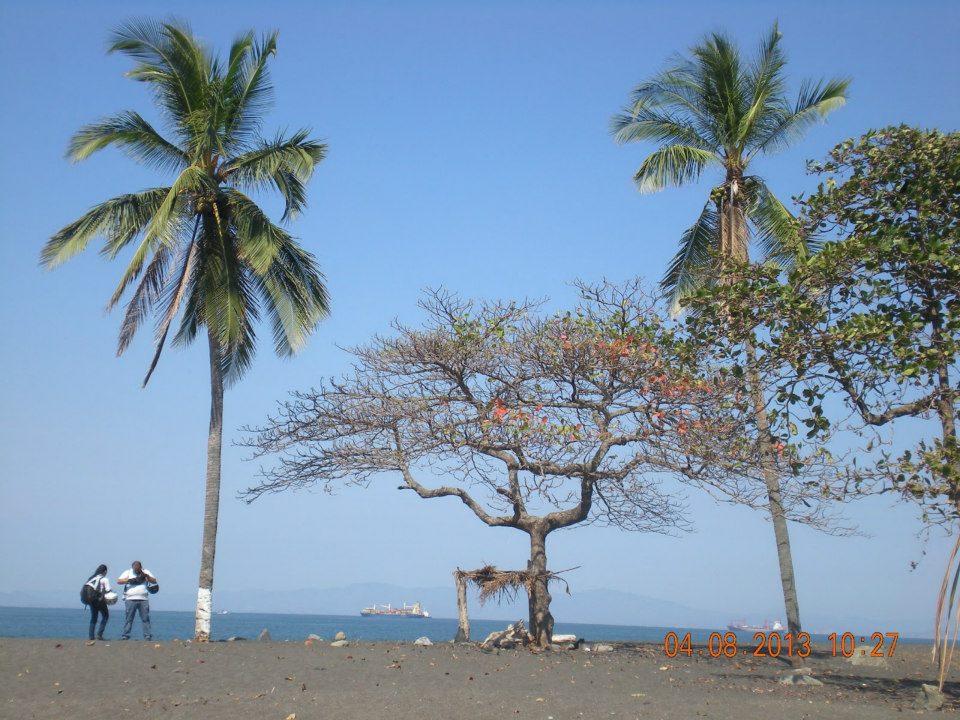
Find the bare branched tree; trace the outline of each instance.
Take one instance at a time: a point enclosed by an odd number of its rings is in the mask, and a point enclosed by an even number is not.
[[[396,473],[402,480],[400,487],[424,498],[457,497],[488,526],[517,528],[530,540],[529,628],[535,644],[549,644],[553,629],[545,541],[550,531],[594,521],[632,530],[667,533],[687,528],[682,497],[665,489],[666,476],[720,485],[726,478],[756,473],[753,450],[735,412],[729,382],[698,365],[696,349],[658,310],[657,301],[645,293],[638,280],[624,284],[578,285],[582,302],[571,312],[543,317],[540,303],[472,303],[442,291],[428,293],[420,305],[428,317],[422,330],[396,324],[396,335],[351,350],[357,361],[350,376],[292,396],[264,426],[250,430],[246,443],[257,457],[273,456],[258,485],[243,493],[249,502],[266,493],[319,485],[364,484],[384,473]]]

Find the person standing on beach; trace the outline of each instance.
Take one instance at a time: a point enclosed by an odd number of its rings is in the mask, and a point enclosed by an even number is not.
[[[105,564],[100,564],[85,584],[94,589],[94,600],[88,606],[91,614],[89,626],[89,640],[103,640],[103,634],[109,618],[109,612],[105,596],[111,589],[107,575],[108,569]],[[100,617],[99,630],[95,633],[98,616]]]
[[[124,585],[125,621],[121,639],[129,640],[135,614],[139,613],[142,624],[144,640],[152,640],[152,635],[149,612],[149,600],[148,583],[157,583],[156,579],[150,571],[144,569],[140,561],[134,561],[131,568],[123,572],[117,581],[119,585]]]

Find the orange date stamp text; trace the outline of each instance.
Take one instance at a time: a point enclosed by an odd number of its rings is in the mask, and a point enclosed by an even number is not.
[[[682,656],[690,657],[735,658],[747,655],[755,657],[792,657],[807,658],[811,653],[811,636],[807,633],[755,632],[751,646],[741,646],[738,635],[732,631],[724,633],[715,632],[710,634],[705,647],[694,647],[690,632],[680,635],[671,631],[664,636],[664,653],[671,658]],[[848,658],[858,655],[874,657],[893,657],[900,633],[891,632],[857,636],[850,632],[832,633],[827,636],[830,656]]]

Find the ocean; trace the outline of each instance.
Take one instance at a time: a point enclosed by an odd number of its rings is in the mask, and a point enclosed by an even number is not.
[[[412,641],[425,635],[435,642],[451,641],[457,632],[457,620],[448,618],[413,618],[251,613],[216,614],[212,619],[212,640],[221,640],[234,637],[256,640],[263,629],[267,629],[273,641],[302,641],[311,633],[330,640],[341,630],[349,639],[371,641]],[[81,606],[75,609],[0,607],[0,637],[19,637],[53,639],[85,638],[89,622],[89,611]],[[677,629],[592,624],[558,623],[554,631],[559,634],[572,634],[592,640],[649,641],[662,642],[667,631]],[[193,637],[194,617],[191,611],[151,611],[152,636],[157,640],[188,639]],[[482,639],[492,632],[504,629],[510,621],[471,619],[471,639]],[[118,639],[123,625],[123,604],[112,606],[105,637]],[[139,618],[135,618],[132,638],[142,637]],[[705,640],[710,630],[701,631]]]
[[[256,640],[265,628],[274,641],[303,641],[312,633],[330,641],[340,630],[351,640],[411,642],[424,636],[435,642],[447,642],[455,637],[458,621],[448,618],[413,618],[253,613],[216,614],[212,620],[212,640],[224,640],[234,637]],[[51,639],[86,639],[89,622],[89,611],[80,605],[76,608],[38,608],[0,607],[0,637]],[[667,633],[674,632],[681,636],[690,631],[693,644],[707,643],[712,632],[726,633],[726,628],[697,628],[653,627],[556,622],[555,634],[572,634],[589,641],[610,641],[663,643]],[[192,612],[159,610],[150,612],[154,640],[186,640],[193,637],[194,617]],[[503,630],[510,621],[500,620],[471,619],[471,640],[481,640],[494,631]],[[112,607],[104,638],[118,639],[123,625],[123,607],[121,603]],[[753,633],[738,633],[738,642],[743,646],[753,645]],[[143,638],[138,616],[134,622],[132,639]],[[827,635],[811,634],[813,643],[828,643]],[[900,642],[931,642],[900,637]]]

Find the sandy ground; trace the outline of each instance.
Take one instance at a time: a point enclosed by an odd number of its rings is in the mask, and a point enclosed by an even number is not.
[[[327,642],[222,642],[200,645],[183,642],[106,641],[87,646],[84,641],[0,639],[0,718],[93,720],[106,717],[307,720],[317,718],[424,720],[458,718],[535,718],[542,720],[577,718],[718,718],[899,718],[920,714],[911,707],[922,682],[936,682],[928,647],[900,645],[884,667],[856,666],[819,648],[805,661],[823,686],[787,686],[777,682],[790,668],[781,660],[743,655],[733,659],[701,657],[696,646],[692,658],[667,658],[661,645],[616,645],[612,652],[600,653],[577,650],[537,653],[521,650],[485,652],[472,645],[437,644],[427,648],[401,643],[355,643],[336,649]],[[948,683],[945,708],[925,715],[958,715],[960,683],[955,672]]]

